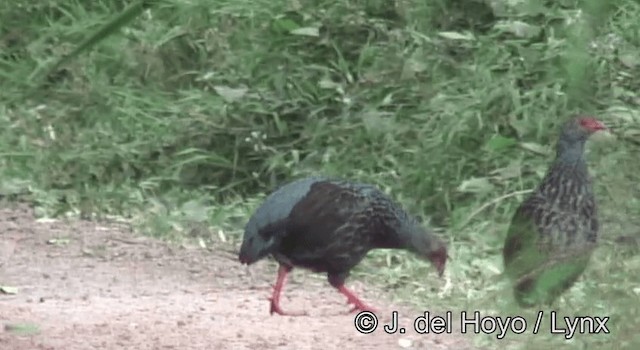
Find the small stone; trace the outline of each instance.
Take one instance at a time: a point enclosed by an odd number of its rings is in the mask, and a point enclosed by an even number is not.
[[[410,348],[412,345],[412,340],[405,338],[400,338],[398,341],[399,346],[402,348]]]

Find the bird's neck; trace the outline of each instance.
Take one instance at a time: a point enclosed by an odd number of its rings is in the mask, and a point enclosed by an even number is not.
[[[420,226],[417,222],[410,221],[403,229],[398,231],[398,239],[400,247],[399,247],[415,253],[420,253],[420,247],[425,246],[423,241],[426,237],[426,233]]]
[[[583,157],[585,146],[585,141],[566,141],[561,139],[556,146],[556,158],[568,161],[574,160],[577,161],[581,160]]]
[[[564,194],[585,191],[590,191],[589,186],[589,177],[587,164],[584,155],[584,143],[575,143],[571,144],[563,143],[559,143],[557,149],[556,157],[547,172],[547,174],[539,186],[537,191],[550,198],[555,198],[560,200]],[[560,192],[558,186],[563,188]]]
[[[562,140],[558,142],[556,153],[556,157],[551,168],[556,168],[571,169],[577,172],[587,172],[587,166],[584,154],[585,142],[567,142]]]
[[[377,234],[374,244],[377,248],[388,249],[405,249],[412,250],[415,245],[415,241],[416,237],[414,223],[410,221],[404,223],[399,227],[391,228],[388,230],[382,230],[378,236]]]

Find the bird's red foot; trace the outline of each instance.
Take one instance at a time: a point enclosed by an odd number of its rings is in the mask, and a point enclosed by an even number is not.
[[[359,300],[349,300],[348,299],[347,304],[354,304],[354,307],[352,308],[347,312],[344,314],[351,314],[356,312],[367,311],[372,312],[377,314],[378,310],[372,307],[365,304]]]
[[[287,312],[283,311],[279,304],[279,301],[274,300],[274,298],[270,298],[271,303],[270,304],[270,314],[272,315],[275,313],[282,316],[306,316],[309,314],[305,311],[293,312]]]
[[[358,298],[353,292],[348,289],[343,285],[338,287],[338,289],[341,293],[347,297],[347,304],[353,304],[354,307],[344,314],[351,314],[357,311],[363,311],[378,312],[375,308],[367,305]]]
[[[286,281],[287,274],[290,272],[291,268],[284,265],[282,265],[279,267],[277,279],[271,298],[269,298],[270,302],[270,314],[273,315],[274,313],[278,314],[282,316],[305,316],[308,314],[305,312],[286,312],[281,309],[280,304],[280,297],[281,293]]]

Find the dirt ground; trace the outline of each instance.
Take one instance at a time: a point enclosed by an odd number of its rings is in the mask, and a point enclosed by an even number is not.
[[[400,310],[400,322],[406,325],[407,333],[390,335],[382,331],[383,324],[391,317],[382,318],[376,331],[367,335],[356,332],[353,315],[340,314],[348,309],[345,298],[330,287],[323,276],[312,276],[295,269],[284,291],[282,306],[285,310],[307,310],[311,315],[304,317],[269,316],[267,299],[275,279],[276,266],[263,261],[248,269],[238,263],[235,255],[217,250],[210,251],[195,247],[172,246],[159,241],[135,235],[127,226],[74,220],[36,220],[27,206],[0,209],[0,286],[18,287],[17,293],[0,294],[0,349],[61,349],[328,349],[340,347],[359,349],[473,349],[470,338],[457,334],[417,334],[411,326],[413,318],[420,315],[420,311],[390,304],[382,291],[364,287],[352,279],[348,284],[366,300],[389,315],[391,310]]]

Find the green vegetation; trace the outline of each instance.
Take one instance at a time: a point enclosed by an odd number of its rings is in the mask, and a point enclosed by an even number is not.
[[[6,197],[25,197],[34,202],[40,215],[123,216],[134,221],[143,233],[166,238],[197,236],[203,241],[237,240],[249,212],[274,185],[295,177],[319,172],[376,183],[451,239],[451,260],[445,280],[438,280],[430,266],[402,252],[376,252],[353,275],[379,283],[419,307],[434,310],[479,310],[486,314],[523,314],[512,306],[510,291],[500,278],[502,270],[500,251],[510,216],[524,194],[537,183],[551,160],[558,124],[572,112],[594,113],[615,130],[615,137],[594,137],[588,144],[591,171],[595,179],[603,224],[601,245],[585,275],[557,306],[563,314],[610,316],[610,335],[579,335],[568,341],[543,329],[538,335],[507,335],[507,341],[477,334],[478,344],[492,347],[635,348],[640,345],[639,260],[637,245],[640,221],[640,146],[640,4],[634,0],[601,1],[469,0],[324,1],[166,0],[152,4],[129,22],[42,77],[48,66],[75,49],[127,6],[120,0],[15,2],[0,3],[0,193]]]

